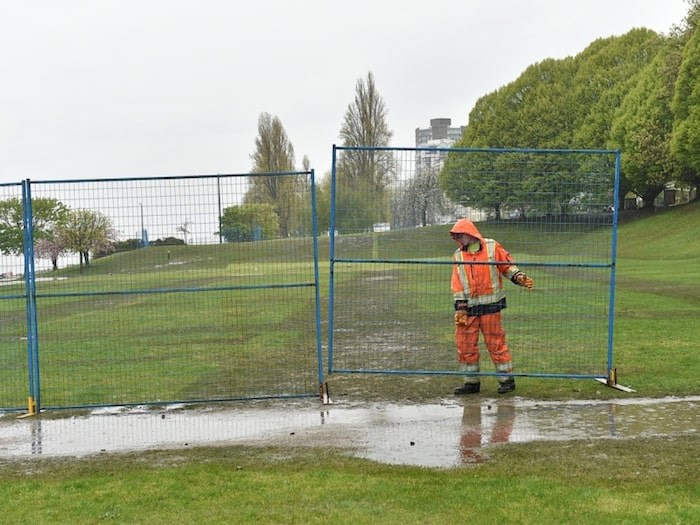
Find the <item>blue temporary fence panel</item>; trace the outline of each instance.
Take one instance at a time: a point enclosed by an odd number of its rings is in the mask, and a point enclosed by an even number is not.
[[[453,253],[457,247],[448,232],[459,218],[470,218],[484,236],[499,241],[515,259],[519,268],[535,280],[533,291],[505,282],[508,306],[502,314],[508,344],[514,359],[514,376],[609,379],[613,371],[613,337],[616,243],[619,194],[620,152],[604,150],[558,150],[334,147],[332,164],[328,354],[328,373],[421,374],[464,375],[458,366],[454,340],[453,297],[450,287]],[[486,349],[481,346],[481,370],[473,375],[497,375]]]
[[[28,397],[36,409],[114,405],[155,404],[318,395],[323,380],[315,184],[313,171],[284,173],[22,182],[23,194],[4,199],[12,204],[21,201],[22,222],[15,233],[23,236],[23,247],[16,258],[3,246],[3,265],[13,257],[25,264],[6,279],[0,307],[15,313],[0,326],[0,334],[9,329],[13,339],[20,329],[25,347],[22,362],[14,339],[12,355],[4,351],[0,357],[7,362],[1,373],[9,377],[24,369],[24,395],[0,390],[0,407],[20,408]],[[279,199],[269,204],[250,188],[275,186]],[[16,317],[19,312],[26,313],[24,327]]]

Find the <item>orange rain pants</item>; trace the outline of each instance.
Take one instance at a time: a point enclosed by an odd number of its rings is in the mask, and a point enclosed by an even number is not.
[[[484,341],[493,362],[496,366],[513,363],[506,341],[505,332],[501,323],[501,312],[469,317],[466,325],[462,324],[455,324],[455,339],[458,355],[458,361],[464,364],[473,365],[479,363],[479,349],[478,345],[479,333],[483,334]]]

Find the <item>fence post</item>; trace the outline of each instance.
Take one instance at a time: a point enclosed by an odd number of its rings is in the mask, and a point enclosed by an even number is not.
[[[27,179],[22,182],[22,215],[24,239],[24,245],[23,249],[26,302],[27,328],[28,369],[29,383],[28,412],[31,415],[36,413],[41,409],[40,398],[40,387],[37,330],[36,297],[36,288],[34,258],[33,218],[30,181]]]

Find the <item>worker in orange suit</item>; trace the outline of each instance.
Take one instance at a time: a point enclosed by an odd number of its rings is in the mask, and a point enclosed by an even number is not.
[[[465,374],[465,383],[454,390],[457,395],[477,393],[481,390],[479,376],[474,374],[480,372],[479,334],[483,334],[484,342],[498,373],[498,393],[507,393],[515,390],[515,378],[511,375],[513,371],[512,357],[506,342],[506,335],[501,322],[501,312],[506,306],[506,298],[502,283],[503,277],[530,290],[533,286],[533,281],[515,265],[511,256],[500,243],[492,239],[484,238],[470,219],[458,220],[449,232],[459,246],[453,256],[454,263],[451,280],[455,309],[455,340],[460,368]]]

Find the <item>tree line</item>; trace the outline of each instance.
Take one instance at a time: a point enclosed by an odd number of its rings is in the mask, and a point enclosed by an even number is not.
[[[468,125],[462,138],[454,147],[589,149],[621,150],[621,197],[631,192],[649,206],[669,182],[697,188],[700,177],[700,61],[699,1],[692,0],[685,21],[664,36],[643,28],[634,29],[622,36],[598,39],[576,56],[556,60],[550,59],[529,66],[516,80],[480,98],[470,112]],[[448,162],[440,183],[449,196],[460,199],[470,181],[460,176],[459,166]],[[484,192],[476,201],[493,202],[494,193]]]
[[[528,67],[516,80],[479,98],[470,112],[465,132],[454,148],[617,149],[621,150],[621,196],[631,192],[649,205],[669,182],[696,188],[700,179],[700,0],[689,0],[689,10],[683,22],[664,35],[639,27],[623,35],[595,40],[577,56],[544,60]],[[391,152],[374,149],[344,150],[336,165],[336,221],[349,231],[371,230],[373,224],[398,221],[405,225],[425,225],[458,203],[496,211],[521,197],[503,191],[503,187],[482,174],[503,170],[495,160],[484,157],[469,160],[484,169],[465,168],[457,157],[449,156],[441,169],[418,170],[398,195],[393,189],[397,169]],[[309,179],[302,176],[310,171],[310,161],[305,155],[298,169],[294,148],[280,119],[268,113],[260,114],[250,177],[242,203],[222,210],[219,235],[229,243],[309,234],[312,226]],[[106,254],[119,244],[109,219],[97,211],[71,210],[53,198],[33,200],[35,255],[55,261],[63,252],[79,253],[81,266],[90,264],[89,253]],[[339,133],[342,147],[389,147],[393,133],[387,124],[387,109],[371,71],[357,82],[353,100],[348,104]],[[22,214],[20,199],[0,200],[0,253],[21,254],[23,245]],[[318,229],[325,232],[330,226],[331,175],[327,172],[316,184]],[[532,184],[547,185],[554,181],[536,180]]]
[[[577,55],[559,59],[547,59],[529,66],[516,80],[479,98],[470,112],[465,132],[454,148],[604,149],[621,151],[620,209],[625,195],[634,194],[648,207],[668,184],[697,188],[700,170],[700,1],[690,0],[686,18],[665,35],[640,27],[623,35],[598,39]],[[391,154],[379,150],[346,151],[336,164],[336,222],[353,231],[370,229],[374,223],[391,220],[406,225],[424,225],[460,204],[493,211],[498,218],[501,208],[527,200],[527,196],[504,191],[505,186],[486,174],[503,173],[507,159],[496,160],[480,157],[449,156],[442,169],[418,169],[399,194],[391,189],[396,173]],[[348,105],[340,132],[342,146],[389,147],[392,135],[387,123],[387,110],[371,72],[357,82],[354,100]],[[290,214],[290,202],[299,196],[299,188],[280,180],[253,181],[243,206],[267,205],[271,233],[290,235],[301,219]],[[253,171],[293,170],[294,150],[279,119],[263,113],[260,118]],[[327,229],[330,204],[330,177],[327,173],[317,186],[319,228]],[[582,195],[561,193],[557,202],[545,202],[546,213],[555,208],[563,209]],[[562,181],[541,177],[524,188],[547,188],[555,195]],[[238,232],[246,230],[241,224],[228,230]],[[262,213],[260,209],[249,212],[248,217]]]
[[[73,210],[55,198],[33,198],[32,203],[32,229],[34,240],[34,253],[36,257],[50,260],[54,270],[58,268],[58,258],[68,253],[78,253],[81,269],[90,264],[90,254],[105,254],[114,251],[116,233],[109,218],[98,211],[83,209]],[[24,249],[23,208],[21,198],[10,198],[0,202],[0,253],[15,255],[21,255]]]
[[[308,234],[312,228],[309,180],[296,177],[272,176],[250,176],[248,180],[248,188],[242,204],[225,208],[221,218],[221,234],[228,242],[255,240],[277,236],[291,236]],[[390,192],[389,187],[394,175],[393,157],[390,153],[378,151],[351,151],[340,157],[336,167],[336,179],[341,189],[336,206],[336,219],[351,229],[369,229],[373,223],[388,221]],[[364,146],[387,147],[393,134],[388,128],[386,105],[377,88],[372,71],[357,81],[354,98],[346,110],[339,135],[343,147]],[[251,156],[253,163],[251,174],[268,174],[278,172],[293,172],[296,168],[294,148],[279,118],[263,112],[259,117],[255,151]],[[316,186],[318,227],[321,232],[329,229],[331,180],[328,172]],[[311,161],[305,156],[302,162],[302,171],[309,171]]]

